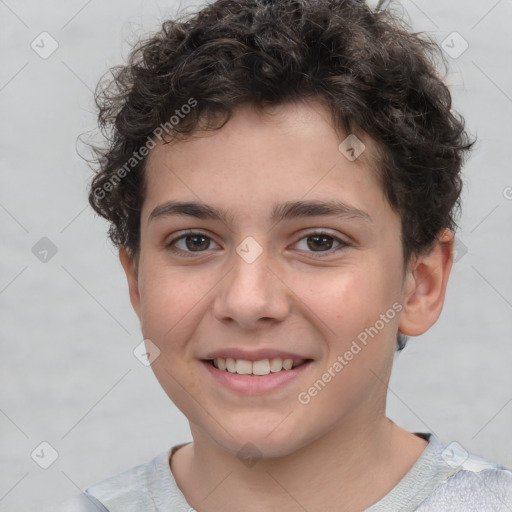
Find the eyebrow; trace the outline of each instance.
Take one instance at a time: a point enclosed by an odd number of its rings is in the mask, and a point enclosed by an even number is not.
[[[334,216],[344,218],[354,218],[366,221],[372,223],[373,221],[368,213],[356,207],[338,200],[330,200],[326,201],[314,200],[300,200],[298,201],[291,201],[276,205],[274,205],[271,215],[271,221],[275,223],[290,219],[318,216]],[[219,220],[227,224],[232,217],[228,211],[220,210],[212,206],[203,203],[193,202],[184,202],[171,200],[155,207],[149,216],[148,223],[159,218],[173,216],[188,216],[203,219]]]

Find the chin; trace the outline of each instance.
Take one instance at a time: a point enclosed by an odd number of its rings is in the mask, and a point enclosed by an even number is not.
[[[276,428],[277,422],[270,428],[256,425],[250,426],[242,424],[237,429],[229,428],[229,434],[223,430],[216,428],[215,432],[209,432],[208,435],[215,443],[225,451],[230,453],[238,458],[242,461],[263,458],[267,459],[284,457],[289,455],[300,449],[310,442],[304,437],[297,437],[297,433],[300,432],[299,426],[290,424],[285,426],[284,422]]]

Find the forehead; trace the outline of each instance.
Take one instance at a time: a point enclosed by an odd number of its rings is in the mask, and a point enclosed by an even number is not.
[[[155,206],[171,199],[184,201],[207,202],[234,214],[242,213],[270,216],[276,205],[288,201],[300,199],[316,200],[323,199],[340,199],[356,208],[378,209],[386,206],[374,164],[377,147],[368,136],[341,135],[334,129],[329,111],[319,102],[309,101],[282,105],[261,111],[247,105],[238,108],[223,128],[213,131],[199,131],[183,140],[175,140],[167,144],[157,141],[157,146],[150,152],[146,166],[146,196],[142,215],[147,218]]]

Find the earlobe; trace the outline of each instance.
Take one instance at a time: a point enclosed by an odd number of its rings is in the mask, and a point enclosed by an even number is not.
[[[138,282],[138,266],[136,261],[130,257],[129,253],[125,247],[121,247],[119,251],[119,257],[127,278],[131,303],[140,320],[140,298]]]
[[[399,329],[404,335],[417,336],[428,330],[437,320],[442,310],[447,284],[453,261],[453,233],[448,229],[443,229],[438,236],[431,250],[427,253],[416,256],[408,270],[404,286],[403,301],[403,308],[399,324]]]

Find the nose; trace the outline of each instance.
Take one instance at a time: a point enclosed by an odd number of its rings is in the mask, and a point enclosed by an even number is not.
[[[261,326],[279,322],[288,316],[292,295],[289,289],[283,281],[268,252],[264,250],[255,261],[248,262],[237,253],[233,253],[233,263],[231,269],[219,284],[217,294],[213,302],[213,313],[216,319],[223,323],[237,324],[241,328],[248,330],[256,329]]]

